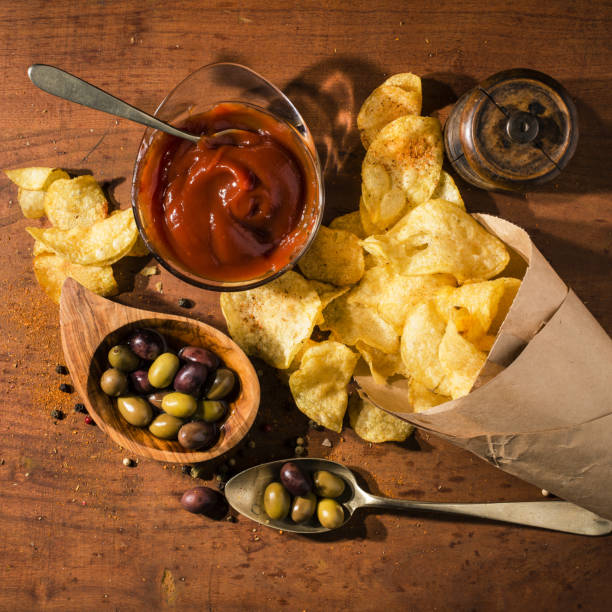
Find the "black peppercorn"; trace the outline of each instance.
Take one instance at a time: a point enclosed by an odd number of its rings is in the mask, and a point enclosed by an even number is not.
[[[65,383],[61,383],[59,387],[59,390],[66,393],[72,393],[73,390],[71,385]]]
[[[191,308],[194,306],[194,302],[190,299],[182,297],[178,299],[178,303],[179,307],[186,308]]]
[[[87,410],[84,404],[82,403],[76,403],[74,407],[74,411],[78,413],[81,413],[86,414],[87,412]]]
[[[51,416],[52,418],[57,420],[61,420],[65,417],[64,413],[61,410],[55,409],[51,411]]]
[[[67,375],[68,374],[68,370],[64,365],[58,364],[55,368],[56,373],[63,375]]]

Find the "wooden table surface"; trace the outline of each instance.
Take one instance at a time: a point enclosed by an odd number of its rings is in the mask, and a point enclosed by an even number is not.
[[[195,481],[176,467],[142,459],[133,469],[122,466],[123,451],[72,409],[78,397],[59,392],[58,385],[70,379],[54,371],[64,361],[59,340],[58,312],[32,276],[31,241],[16,201],[16,189],[3,175],[0,179],[0,395],[0,610],[416,610],[608,609],[612,594],[610,538],[581,537],[492,523],[381,512],[360,512],[344,529],[326,537],[300,537],[263,528],[241,517],[235,522],[214,522],[181,510],[178,499]],[[368,93],[392,72],[411,71],[424,76],[424,112],[444,115],[459,95],[492,73],[517,66],[540,70],[562,81],[576,102],[580,119],[580,139],[575,157],[558,179],[526,195],[487,193],[458,182],[469,210],[496,213],[528,229],[535,243],[608,332],[612,327],[610,256],[612,222],[609,159],[612,146],[611,3],[581,1],[395,2],[380,0],[345,2],[189,2],[185,1],[0,2],[1,57],[0,166],[44,165],[94,173],[121,207],[128,206],[131,171],[143,128],[57,99],[38,90],[27,80],[26,67],[36,62],[61,66],[151,112],[175,84],[199,66],[223,59],[245,63],[272,80],[293,98],[313,130],[325,165],[328,218],[357,208],[362,151],[355,127],[356,112]],[[272,458],[290,457],[296,436],[306,437],[308,455],[335,458],[354,468],[373,493],[432,501],[510,501],[542,499],[539,490],[434,437],[419,434],[404,444],[368,445],[346,427],[342,435],[309,430],[307,421],[269,370],[260,366],[264,399],[248,445],[237,449],[235,470]],[[138,275],[118,301],[178,314],[177,297],[188,296],[196,301],[192,315],[222,327],[217,295],[198,292],[163,273],[148,279]],[[213,483],[217,463],[205,471],[203,483]],[[50,410],[63,409],[67,418],[54,423]],[[162,281],[163,295],[154,289]]]

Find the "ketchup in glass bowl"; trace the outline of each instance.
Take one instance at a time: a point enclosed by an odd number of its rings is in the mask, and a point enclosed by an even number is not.
[[[293,266],[314,238],[322,217],[323,207],[323,189],[319,164],[310,134],[297,110],[281,92],[254,72],[236,64],[215,64],[198,70],[179,85],[158,108],[156,116],[194,134],[208,136],[195,143],[157,131],[147,130],[140,147],[132,184],[132,202],[138,227],[146,244],[163,266],[178,277],[199,287],[222,291],[243,290],[268,282]]]

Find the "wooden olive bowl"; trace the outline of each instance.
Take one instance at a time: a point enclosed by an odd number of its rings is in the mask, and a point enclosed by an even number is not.
[[[251,362],[237,344],[215,328],[190,318],[153,312],[124,306],[97,296],[69,278],[63,285],[60,306],[61,339],[66,362],[75,388],[98,426],[129,453],[165,462],[182,463],[198,463],[212,459],[225,453],[240,442],[252,426],[258,410],[260,398],[259,381]],[[125,340],[131,330],[138,327],[149,327],[157,330],[165,337],[170,347],[176,349],[188,345],[201,346],[216,353],[227,367],[237,373],[239,388],[229,403],[228,415],[220,428],[220,438],[214,446],[206,450],[191,450],[183,448],[177,441],[169,441],[156,438],[145,428],[138,428],[127,423],[118,412],[115,399],[104,394],[99,385],[100,376],[109,367],[107,357],[109,348]]]

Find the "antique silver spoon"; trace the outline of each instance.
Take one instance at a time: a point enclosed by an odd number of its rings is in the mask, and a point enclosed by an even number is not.
[[[174,127],[136,108],[81,79],[56,67],[40,64],[34,64],[28,68],[28,75],[32,83],[44,91],[66,100],[139,123],[144,125],[190,141],[197,144],[202,139],[214,146],[220,144],[232,144],[225,141],[221,137],[242,134],[251,134],[245,130],[227,129],[216,133],[211,136],[200,136],[189,133]]]
[[[583,535],[603,535],[612,532],[612,522],[602,518],[589,511],[564,501],[484,503],[445,503],[423,502],[386,498],[372,495],[363,490],[358,484],[353,473],[345,466],[329,460],[313,458],[293,458],[292,462],[296,463],[303,471],[311,474],[318,470],[326,470],[342,478],[346,485],[345,492],[338,500],[344,508],[346,524],[356,510],[362,507],[376,507],[388,509],[443,513],[469,516]],[[225,492],[228,502],[236,511],[257,522],[284,531],[306,534],[320,533],[330,531],[314,520],[303,524],[293,523],[289,517],[283,520],[268,519],[263,506],[263,492],[270,482],[279,480],[280,467],[288,460],[280,460],[252,467],[236,475],[227,482]]]

